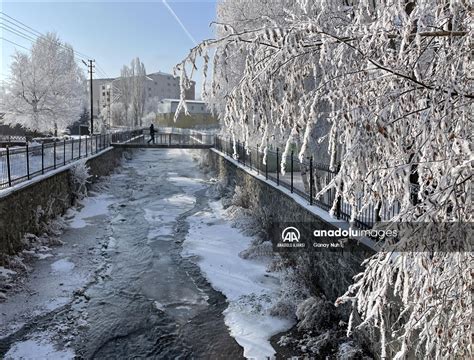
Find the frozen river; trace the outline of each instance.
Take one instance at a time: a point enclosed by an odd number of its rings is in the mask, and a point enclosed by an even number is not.
[[[135,153],[107,182],[107,189],[85,200],[82,211],[70,215],[70,226],[61,237],[65,244],[52,250],[51,255],[36,261],[32,275],[28,277],[22,289],[2,304],[0,357],[13,358],[98,358],[215,358],[236,359],[244,357],[263,358],[275,354],[268,340],[273,335],[290,327],[292,321],[270,317],[266,311],[279,289],[279,279],[265,272],[266,262],[241,259],[237,254],[249,246],[251,239],[243,235],[226,221],[219,203],[210,201],[206,195],[211,181],[198,169],[189,152],[182,150],[143,150]]]

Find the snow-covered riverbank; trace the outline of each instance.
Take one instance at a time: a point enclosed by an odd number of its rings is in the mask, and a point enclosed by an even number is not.
[[[2,303],[0,339],[6,339],[10,336],[27,328],[29,323],[35,321],[39,323],[44,319],[67,310],[69,305],[84,302],[79,291],[95,279],[97,273],[106,263],[101,255],[102,247],[106,242],[107,219],[109,212],[108,206],[115,201],[109,192],[101,193],[93,193],[82,201],[80,208],[70,210],[65,218],[69,225],[58,238],[63,244],[59,246],[34,246],[20,254],[18,258],[27,269],[27,274],[20,275],[11,285],[13,289],[7,295],[7,299]],[[64,334],[69,333],[61,339],[67,344],[69,336],[75,333],[75,321],[54,324],[46,329],[40,326],[29,334],[27,338],[13,342],[11,347],[5,355],[5,359],[73,359],[75,355],[74,350],[66,346],[57,347],[58,339]],[[82,314],[78,314],[77,320],[84,321]]]
[[[253,359],[266,359],[275,355],[275,351],[269,341],[273,335],[288,330],[294,324],[293,320],[274,317],[269,314],[270,309],[278,298],[280,287],[280,281],[277,273],[268,273],[266,269],[270,259],[252,260],[244,259],[238,255],[251,246],[252,238],[243,234],[230,224],[220,201],[210,203],[210,211],[202,211],[188,218],[190,226],[187,238],[183,245],[183,255],[193,257],[212,286],[223,293],[229,302],[229,307],[224,311],[225,322],[229,329],[231,334],[244,349],[244,356]]]

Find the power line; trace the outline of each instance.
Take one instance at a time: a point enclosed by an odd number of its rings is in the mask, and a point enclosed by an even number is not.
[[[96,63],[95,69],[96,67],[96,72],[102,76],[106,76],[106,74]]]
[[[2,14],[8,18],[14,20],[16,22],[17,22],[25,27],[38,34],[41,36],[43,36],[44,35],[40,32],[32,28],[18,20],[10,16],[2,11],[0,11],[0,14]]]
[[[0,11],[0,14],[14,21],[14,22],[4,18],[1,20],[6,21],[15,26],[30,34],[26,34],[15,29],[10,27],[9,25],[4,24],[0,24],[5,27],[8,27],[13,30],[4,29],[11,32],[16,31],[15,34],[33,42],[40,36],[44,38],[48,41],[53,42],[46,38],[44,34],[27,25],[15,18],[10,16],[2,11]],[[93,57],[73,49],[73,51],[78,60],[87,60]],[[61,43],[56,44],[63,48],[70,49]],[[107,75],[104,70],[104,74]],[[21,33],[22,35],[17,34]],[[34,40],[30,39],[33,38]]]
[[[18,24],[10,20],[3,17],[3,18],[0,17],[2,21],[10,23],[10,24],[19,28],[35,36],[39,36],[34,32],[33,32],[26,27]],[[0,15],[1,17],[3,13],[0,10]]]
[[[36,35],[34,35],[38,37],[34,38],[33,38],[28,35],[23,33],[4,24],[0,24],[0,28],[1,27],[5,30],[10,32],[16,35],[33,43],[40,37]],[[49,42],[59,46],[60,47],[67,50],[71,49],[59,42],[57,42],[50,40],[45,37],[42,37],[42,39]],[[87,59],[87,57],[81,56],[78,52],[73,49],[72,50],[77,60]]]
[[[32,33],[33,36],[31,36],[13,28],[8,25],[4,24],[0,24],[0,26],[4,28],[5,30],[15,34],[16,35],[32,42],[33,44],[37,39],[41,37]],[[50,40],[43,35],[41,35],[42,39],[49,42],[59,46],[60,47],[69,50],[70,48],[59,42],[57,42]],[[78,60],[86,59],[90,58],[86,56],[73,49],[72,50],[75,56]]]
[[[104,75],[106,76],[104,77],[110,78],[110,77],[104,69],[103,71],[103,69],[97,62],[96,64],[97,70]]]
[[[50,42],[63,48],[68,50],[72,50],[76,60],[80,60],[84,63],[84,60],[89,61],[92,57],[88,56],[88,55],[68,47],[60,42],[56,42],[48,39],[44,34],[0,10],[0,20],[4,21],[0,23],[0,27],[9,32],[17,36],[27,40],[33,43],[37,41],[37,39],[41,37],[42,39]],[[102,69],[100,65],[96,63],[96,71],[106,78],[110,78],[106,71]],[[0,38],[12,44],[31,52],[31,50],[11,40],[2,37]],[[10,24],[4,24],[5,21]],[[12,26],[8,25],[11,24]]]
[[[8,31],[16,35],[25,39],[33,42],[36,41],[36,40],[28,35],[21,32],[9,26],[4,24],[0,24],[0,27],[7,31]]]
[[[28,51],[30,51],[32,50],[21,45],[16,43],[16,42],[10,40],[3,37],[0,37],[0,39],[4,40],[12,44],[22,48]]]

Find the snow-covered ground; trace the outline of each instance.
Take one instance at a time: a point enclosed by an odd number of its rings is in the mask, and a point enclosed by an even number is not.
[[[269,315],[269,310],[276,300],[280,289],[280,283],[277,274],[266,272],[268,260],[249,260],[241,258],[239,254],[250,247],[253,238],[244,235],[227,220],[221,202],[211,202],[211,211],[202,211],[187,219],[190,225],[189,232],[183,247],[183,256],[197,256],[197,261],[201,269],[212,286],[223,293],[229,302],[229,306],[224,312],[226,324],[229,328],[231,334],[244,349],[244,356],[253,359],[265,359],[273,357],[275,352],[269,341],[273,335],[287,330],[295,324],[292,320],[279,318]]]

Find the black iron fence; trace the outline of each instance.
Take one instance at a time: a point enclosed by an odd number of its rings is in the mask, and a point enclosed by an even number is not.
[[[145,131],[144,135],[133,140],[129,143],[146,144],[151,144],[163,146],[194,146],[192,145],[201,146],[210,146],[214,145],[214,141],[215,135],[211,134],[201,133],[186,134],[172,133],[162,133],[158,132],[155,134],[153,139]]]
[[[310,205],[315,205],[327,211],[332,208],[336,199],[336,189],[330,189],[319,197],[315,196],[333,180],[337,172],[330,169],[329,165],[316,162],[311,156],[301,161],[292,150],[286,156],[285,169],[281,169],[283,155],[279,148],[267,150],[265,165],[263,159],[265,154],[256,147],[245,147],[243,143],[237,141],[235,145],[230,140],[217,137],[215,141],[215,148],[227,155],[231,156],[244,166],[254,170],[259,174],[270,180],[307,200]],[[336,201],[334,216],[339,219],[350,220],[352,210],[357,212],[354,225],[362,229],[369,229],[378,221],[388,220],[398,213],[400,208],[398,203],[393,204],[389,209],[378,209],[371,205],[363,208],[362,193],[358,200],[356,209],[352,209],[350,205],[340,199]]]
[[[53,142],[32,145],[28,143],[24,146],[20,146],[12,147],[8,146],[4,149],[0,149],[0,189],[9,187],[65,165],[74,161],[94,155],[108,147],[113,142],[126,142],[142,136],[143,130],[134,130],[132,131],[126,131],[88,136],[81,136],[74,138],[53,141]]]

